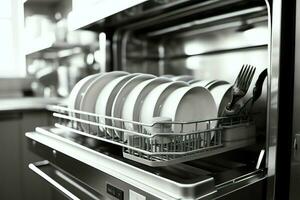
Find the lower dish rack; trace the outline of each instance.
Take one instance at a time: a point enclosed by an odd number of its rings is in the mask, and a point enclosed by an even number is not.
[[[63,106],[49,106],[49,110],[54,111],[53,115],[55,119],[55,126],[61,129],[106,142],[116,145],[121,146],[123,150],[123,156],[128,159],[153,167],[158,166],[165,166],[197,159],[244,147],[255,143],[255,124],[250,116],[233,116],[199,121],[187,122],[159,121],[152,124],[124,120],[119,118],[104,116],[77,110],[73,110]]]

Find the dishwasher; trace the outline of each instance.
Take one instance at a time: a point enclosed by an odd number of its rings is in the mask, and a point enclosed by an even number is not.
[[[30,164],[29,168],[69,199],[117,199],[121,200],[180,199],[273,199],[279,186],[275,184],[275,165],[280,171],[283,167],[276,163],[276,149],[282,145],[276,134],[291,127],[278,114],[283,97],[277,94],[279,90],[287,86],[289,82],[280,81],[279,74],[283,81],[293,69],[282,70],[282,66],[290,64],[288,60],[293,53],[293,49],[288,49],[288,45],[293,39],[285,39],[293,34],[282,26],[292,25],[293,13],[288,14],[287,8],[289,3],[277,0],[270,1],[266,0],[149,0],[108,17],[84,28],[100,33],[100,45],[104,42],[102,69],[109,72],[121,70],[133,73],[146,73],[159,76],[168,74],[177,75],[190,75],[197,79],[222,80],[233,83],[242,65],[250,64],[256,67],[255,81],[266,68],[268,75],[262,87],[262,94],[249,114],[242,116],[232,116],[193,122],[178,122],[175,126],[207,126],[206,131],[190,133],[170,134],[166,133],[150,136],[143,132],[149,125],[130,121],[121,123],[130,123],[139,127],[129,142],[115,139],[104,133],[111,131],[125,131],[113,126],[104,126],[105,132],[93,134],[89,131],[98,127],[100,117],[92,113],[69,109],[63,105],[49,105],[49,110],[53,111],[54,127],[37,127],[35,131],[26,133],[29,149],[46,160]],[[157,144],[155,138],[165,136],[172,138],[170,144]],[[252,83],[245,99],[249,99],[252,95],[254,83]],[[88,128],[82,130],[77,124],[84,123]],[[77,115],[87,115],[86,120],[78,119]],[[210,129],[213,123],[222,124]],[[166,124],[156,124],[162,129]],[[284,53],[279,49],[286,47]]]

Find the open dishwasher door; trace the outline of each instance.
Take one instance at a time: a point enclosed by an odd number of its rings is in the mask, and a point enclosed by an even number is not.
[[[76,140],[77,135],[67,134],[56,128],[37,128],[36,132],[31,132],[27,133],[29,148],[36,153],[48,160],[41,163],[29,164],[31,169],[69,198],[79,198],[79,191],[88,196],[83,199],[165,199],[204,199],[227,198],[231,195],[236,196],[235,191],[250,185],[254,185],[253,186],[239,192],[240,194],[253,198],[253,195],[249,196],[255,190],[256,199],[264,199],[264,192],[261,186],[266,174],[264,170],[252,168],[242,163],[235,161],[222,160],[221,158],[210,158],[206,160],[197,160],[165,167],[149,167],[123,158],[117,148],[115,149],[102,147],[92,150],[88,143],[84,142],[84,138],[77,138]],[[61,186],[56,179],[63,179],[64,184],[68,183],[69,190]],[[43,172],[43,168],[51,168],[47,172]]]

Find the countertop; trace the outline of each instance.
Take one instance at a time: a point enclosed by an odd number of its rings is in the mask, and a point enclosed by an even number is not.
[[[47,106],[50,105],[65,104],[66,100],[67,99],[62,98],[58,98],[50,97],[52,98],[36,97],[24,97],[22,98],[10,98],[0,99],[0,112],[10,111],[14,111],[33,110],[41,110],[46,109]]]

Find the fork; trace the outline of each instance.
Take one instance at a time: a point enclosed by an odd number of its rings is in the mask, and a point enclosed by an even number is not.
[[[231,96],[232,96],[231,100],[227,106],[226,109],[227,111],[231,111],[234,107],[234,106],[241,98],[245,96],[249,88],[255,72],[256,68],[250,65],[243,65],[233,86]]]

